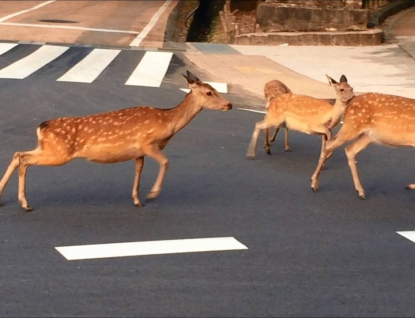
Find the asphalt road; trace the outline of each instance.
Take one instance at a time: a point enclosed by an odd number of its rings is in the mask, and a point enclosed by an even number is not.
[[[77,160],[61,167],[31,167],[28,171],[27,194],[34,213],[24,213],[17,202],[17,176],[13,177],[3,195],[4,206],[0,209],[0,316],[78,316],[154,316],[225,316],[229,317],[276,316],[400,316],[413,316],[415,305],[413,297],[415,268],[415,244],[395,232],[415,230],[415,192],[404,191],[404,186],[415,179],[412,150],[371,146],[359,156],[360,174],[368,196],[367,202],[357,198],[342,148],[334,154],[320,180],[320,194],[310,191],[310,177],[316,165],[320,149],[320,138],[291,132],[292,153],[284,153],[281,133],[272,147],[273,155],[268,157],[259,144],[256,160],[246,160],[245,155],[254,125],[263,115],[236,109],[246,102],[241,91],[227,95],[235,107],[229,112],[203,111],[182,131],[175,136],[165,150],[170,166],[161,196],[140,209],[133,206],[130,196],[135,165],[131,162],[103,165]],[[74,65],[87,49],[75,48],[25,79],[0,79],[0,171],[5,171],[15,151],[33,149],[36,144],[35,128],[49,118],[83,115],[138,105],[150,105],[167,109],[179,103],[185,95],[179,89],[186,84],[180,74],[187,68],[203,79],[207,76],[190,65],[179,54],[175,55],[160,88],[137,87],[124,85],[132,66],[145,52],[123,51],[92,84],[56,82],[57,78]],[[231,236],[247,246],[247,250],[67,261],[54,247],[60,246]],[[159,165],[147,158],[142,176],[140,197],[144,198],[154,182]],[[1,68],[36,48],[21,45],[10,58],[0,60]]]

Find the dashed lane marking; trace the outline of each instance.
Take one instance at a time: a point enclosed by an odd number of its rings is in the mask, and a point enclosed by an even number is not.
[[[203,238],[191,239],[169,240],[118,243],[87,245],[56,247],[54,248],[68,260],[75,260],[96,259],[122,257],[151,255],[170,254],[180,253],[203,252],[219,251],[240,250],[249,249],[244,245],[232,237],[218,237],[216,238]]]

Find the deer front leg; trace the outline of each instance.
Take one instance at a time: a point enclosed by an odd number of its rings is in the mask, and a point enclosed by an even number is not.
[[[352,175],[356,191],[361,199],[366,199],[364,190],[361,184],[358,173],[357,168],[356,160],[355,159],[357,154],[368,146],[373,141],[370,137],[366,135],[360,135],[350,146],[346,147],[345,152],[348,159],[348,163],[351,170]]]
[[[291,152],[291,149],[289,145],[289,129],[287,128],[285,128],[285,151],[287,152]],[[277,129],[275,134],[276,136],[277,131]]]
[[[147,196],[147,200],[152,200],[156,198],[159,194],[161,190],[168,167],[168,160],[166,156],[162,153],[158,146],[159,145],[153,145],[144,150],[148,156],[152,158],[159,163],[160,167],[160,169],[156,180],[150,192]]]
[[[4,189],[9,181],[14,172],[17,168],[19,165],[19,154],[17,153],[15,153],[12,160],[7,169],[3,177],[0,182],[0,206],[2,205],[1,201],[1,197],[4,190]]]
[[[311,187],[314,192],[318,192],[318,181],[321,170],[323,170],[324,165],[327,159],[331,157],[333,150],[342,145],[345,141],[341,141],[340,139],[335,137],[330,141],[326,141],[324,137],[322,135],[324,146],[320,156],[318,164],[311,178]]]
[[[264,147],[267,154],[271,155],[270,144],[269,134],[270,132],[270,128],[267,128],[265,131],[265,140]]]
[[[269,128],[267,123],[264,119],[263,121],[257,122],[255,126],[250,144],[248,148],[247,155],[248,158],[254,159],[255,157],[257,143],[259,135],[261,130]]]
[[[21,204],[22,208],[27,212],[33,211],[32,210],[32,209],[29,205],[26,198],[26,173],[28,165],[27,164],[23,162],[22,158],[20,158],[20,162],[18,174],[19,174],[18,191],[18,199]]]
[[[143,207],[144,205],[140,202],[139,197],[139,189],[141,173],[143,168],[144,162],[144,158],[143,157],[135,159],[135,174],[134,183],[133,187],[132,194],[133,201],[135,206],[139,207]]]

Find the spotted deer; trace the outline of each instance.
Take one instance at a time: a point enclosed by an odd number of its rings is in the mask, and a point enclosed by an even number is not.
[[[194,75],[187,70],[186,78],[190,91],[178,106],[168,109],[162,109],[141,106],[81,117],[63,117],[44,122],[37,128],[38,144],[37,148],[31,151],[21,152],[16,152],[0,183],[0,197],[14,171],[18,168],[18,198],[24,211],[32,211],[26,198],[26,172],[28,167],[34,165],[61,166],[76,158],[83,158],[90,161],[100,163],[116,163],[135,159],[135,175],[132,192],[133,203],[139,207],[143,206],[139,198],[139,192],[140,178],[144,162],[144,157],[148,156],[155,160],[160,166],[157,178],[147,198],[152,199],[156,198],[160,193],[168,166],[168,160],[162,151],[174,135],[182,129],[199,113],[205,108],[226,111],[232,109],[232,104],[218,94],[214,88],[207,84],[202,82]]]
[[[331,141],[327,142],[325,149],[321,155],[316,169],[311,179],[311,187],[316,193],[318,190],[318,179],[324,163],[328,158],[327,154],[330,153],[347,142],[355,139],[352,143],[345,148],[345,151],[354,183],[355,188],[360,198],[364,199],[366,198],[364,189],[360,181],[357,169],[356,158],[357,154],[372,143],[391,146],[402,147],[415,147],[415,100],[397,96],[374,93],[367,93],[356,97],[348,104],[344,115],[343,124],[341,128]],[[415,184],[407,184],[407,189],[415,189]]]
[[[332,138],[331,129],[338,124],[345,110],[347,102],[354,97],[353,88],[347,83],[347,79],[343,74],[339,83],[327,75],[329,83],[334,87],[337,97],[334,106],[325,100],[317,99],[309,96],[293,94],[283,94],[273,99],[269,102],[265,119],[256,123],[247,153],[247,157],[255,159],[256,147],[260,131],[272,127],[280,127],[284,125],[289,129],[294,130],[308,134],[315,134],[322,135],[322,146],[321,151],[323,152],[326,141]]]
[[[293,93],[291,91],[285,84],[278,80],[273,80],[266,83],[264,87],[264,95],[267,102],[266,107],[268,108],[270,101],[281,94]],[[271,154],[270,146],[270,142],[274,142],[277,134],[279,130],[279,127],[276,127],[273,136],[269,139],[270,132],[270,128],[266,129],[265,134],[265,142],[264,146],[266,153]],[[288,128],[284,126],[285,130],[285,151],[291,151],[289,144]]]

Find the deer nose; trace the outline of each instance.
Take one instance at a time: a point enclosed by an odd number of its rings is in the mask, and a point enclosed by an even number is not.
[[[233,107],[231,103],[228,103],[227,106],[229,110],[233,108],[231,107]]]

